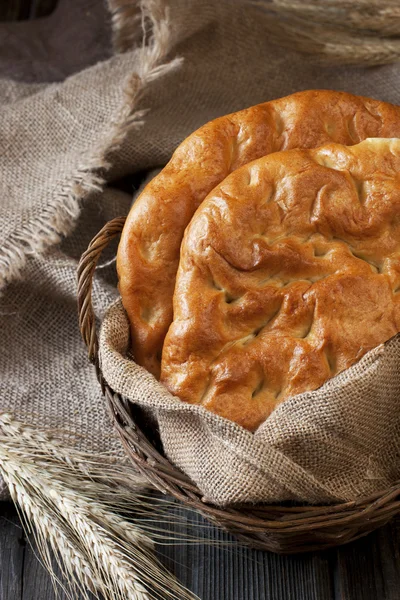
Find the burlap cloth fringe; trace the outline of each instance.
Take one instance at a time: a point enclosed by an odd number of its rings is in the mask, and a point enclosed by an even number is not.
[[[400,98],[400,70],[397,64],[371,69],[356,67],[321,67],[302,55],[270,44],[268,32],[269,13],[243,0],[177,0],[109,1],[112,17],[99,0],[61,0],[52,16],[34,23],[0,24],[0,254],[0,284],[3,288],[0,310],[0,411],[12,412],[21,422],[66,431],[78,447],[97,453],[104,451],[124,455],[109,422],[92,366],[88,363],[77,326],[75,269],[80,255],[105,221],[128,212],[132,195],[113,188],[118,178],[165,164],[180,141],[207,120],[244,107],[307,88],[338,89],[395,102]],[[115,272],[108,253],[94,281],[95,312],[100,322],[106,308],[117,298]],[[368,458],[370,480],[352,482],[353,496],[369,486],[384,486],[395,473],[392,462]],[[312,489],[312,499],[333,497],[327,482],[312,483],[297,476],[286,495],[303,496]],[[334,454],[345,461],[337,475],[340,480],[353,457],[342,448]],[[388,384],[385,380],[373,412],[376,421]],[[387,428],[382,420],[382,433],[395,431],[397,412]],[[380,434],[370,449],[374,456],[385,436]],[[357,419],[354,402],[349,402],[345,413]],[[269,464],[256,458],[271,480]],[[284,455],[274,436],[275,457]],[[399,447],[394,432],[391,438],[392,453]],[[182,450],[176,462],[183,464]],[[219,434],[223,425],[214,425]]]

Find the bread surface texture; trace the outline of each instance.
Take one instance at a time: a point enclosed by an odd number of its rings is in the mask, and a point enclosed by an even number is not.
[[[294,148],[314,148],[331,141],[347,145],[355,144],[369,137],[400,137],[400,107],[370,99],[334,91],[305,91],[249,108],[217,119],[203,126],[182,142],[163,171],[150,182],[132,207],[123,231],[117,255],[120,294],[131,324],[132,351],[137,362],[159,378],[160,362],[164,339],[173,317],[172,302],[181,243],[185,230],[197,208],[208,194],[231,172],[249,162],[273,152]]]
[[[182,245],[173,306],[174,318],[165,340],[162,358],[161,380],[173,394],[190,403],[196,403],[253,431],[263,423],[277,404],[299,393],[318,388],[327,380],[355,363],[368,351],[392,337],[400,330],[400,139],[370,139],[351,147],[331,143],[314,150],[293,150],[271,154],[237,169],[212,191],[198,209],[186,231]]]
[[[164,339],[173,317],[172,302],[181,243],[185,229],[197,208],[211,190],[235,169],[253,160],[276,151],[293,148],[314,148],[332,140],[345,145],[355,144],[368,137],[400,137],[400,107],[344,93],[328,91],[306,91],[253,107],[212,121],[188,137],[177,149],[168,165],[146,188],[131,209],[120,242],[117,259],[120,293],[131,324],[132,350],[136,361],[158,377],[160,373],[160,360]]]

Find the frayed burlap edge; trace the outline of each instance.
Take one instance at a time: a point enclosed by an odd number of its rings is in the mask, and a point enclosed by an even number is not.
[[[112,29],[112,42],[114,51],[118,53],[126,52],[136,45],[137,45],[144,27],[140,27],[143,22],[142,12],[140,9],[140,2],[127,3],[122,0],[109,0],[107,2],[111,17]]]
[[[80,205],[85,196],[92,191],[101,191],[105,183],[104,174],[111,166],[108,158],[111,153],[117,150],[130,130],[143,124],[143,117],[147,111],[136,109],[146,85],[179,67],[183,59],[175,58],[165,62],[171,47],[169,12],[163,0],[137,0],[131,4],[132,13],[131,18],[125,12],[117,18],[115,11],[124,6],[123,2],[112,1],[114,13],[113,22],[115,27],[114,34],[119,40],[118,45],[127,47],[130,36],[129,31],[134,28],[138,37],[138,22],[141,26],[142,36],[142,44],[135,56],[135,71],[127,76],[124,88],[124,98],[109,129],[92,154],[82,159],[82,164],[70,181],[62,184],[52,200],[43,210],[41,214],[32,219],[13,232],[5,242],[0,250],[0,290],[7,283],[19,276],[30,254],[42,253],[52,245],[57,243],[70,232],[80,212]],[[141,17],[139,23],[137,17],[138,13]],[[150,30],[146,30],[150,23]]]

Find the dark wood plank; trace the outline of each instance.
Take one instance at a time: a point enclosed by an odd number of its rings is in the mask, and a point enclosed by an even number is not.
[[[1,0],[0,5],[0,21],[11,21],[25,19],[29,18],[30,12],[31,10],[32,0]]]
[[[399,600],[400,596],[400,519],[366,537],[337,550],[338,560],[336,579],[340,600]]]
[[[177,577],[203,600],[400,600],[400,519],[367,537],[347,546],[325,552],[291,556],[282,556],[241,548],[236,545],[232,537],[208,524],[200,515],[189,513],[179,506],[176,512],[180,517],[180,527],[165,521],[163,525],[166,530],[178,529],[180,535],[190,535],[199,539],[196,544],[177,544],[158,546],[158,553],[163,563],[175,573]],[[33,549],[20,543],[24,538],[15,509],[10,504],[0,503],[0,600],[54,600],[58,598],[65,600],[66,596],[61,590],[57,597],[50,576],[37,560]]]
[[[30,8],[29,17],[30,19],[35,18],[40,18],[45,17],[51,14],[55,8],[58,0],[30,0],[31,4]]]
[[[53,11],[57,4],[57,0],[0,0],[0,21],[12,21],[36,18],[48,16]]]
[[[33,535],[28,535],[25,555],[23,577],[23,591],[21,600],[70,600],[72,597],[75,600],[83,600],[83,595],[75,588],[72,590],[63,576],[55,558],[53,557],[52,564],[53,578],[49,573],[42,563],[40,559],[35,540]],[[94,595],[88,594],[89,600],[95,600]]]
[[[67,600],[71,597],[63,590],[62,586],[56,584],[46,569],[41,563],[39,559],[35,543],[33,538],[29,535],[29,542],[26,548],[26,554],[24,563],[23,584],[23,591],[21,600]],[[60,575],[60,571],[54,559],[53,564],[53,569],[56,576],[63,582],[64,580]],[[77,594],[76,600],[81,600],[81,595]]]
[[[336,551],[293,556],[280,556],[269,553],[239,547],[233,538],[224,532],[210,525],[198,514],[189,515],[180,509],[179,514],[187,516],[183,525],[179,526],[180,534],[203,537],[204,542],[197,545],[175,545],[159,546],[159,552],[162,562],[175,573],[181,582],[196,593],[203,600],[335,600],[332,561],[336,560]]]
[[[33,535],[26,537],[15,508],[12,504],[0,501],[0,600],[66,600],[70,598],[60,585],[55,585],[48,572],[38,558],[38,554]],[[65,585],[58,566],[55,560],[53,560],[53,569],[56,576]],[[81,600],[82,596],[78,592],[72,597],[76,600]]]
[[[0,504],[0,600],[20,600],[22,593],[23,569],[24,564],[25,542],[24,533],[15,509],[12,505],[4,502]]]

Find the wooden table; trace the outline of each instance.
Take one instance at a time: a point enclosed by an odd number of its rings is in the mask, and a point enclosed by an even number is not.
[[[400,523],[399,519],[370,535],[344,547],[323,552],[289,556],[284,556],[232,546],[233,538],[213,527],[203,528],[204,543],[194,546],[173,545],[160,548],[159,552],[162,562],[174,572],[178,578],[203,600],[400,600]],[[23,531],[15,508],[10,503],[0,503],[0,600],[57,600],[67,600],[66,596],[62,590],[56,595],[49,576],[37,559]],[[206,524],[200,516],[193,516],[195,524]],[[210,540],[225,542],[225,546],[210,544]]]
[[[0,0],[0,21],[6,21],[29,19],[42,17],[50,14],[57,4],[57,0]]]

